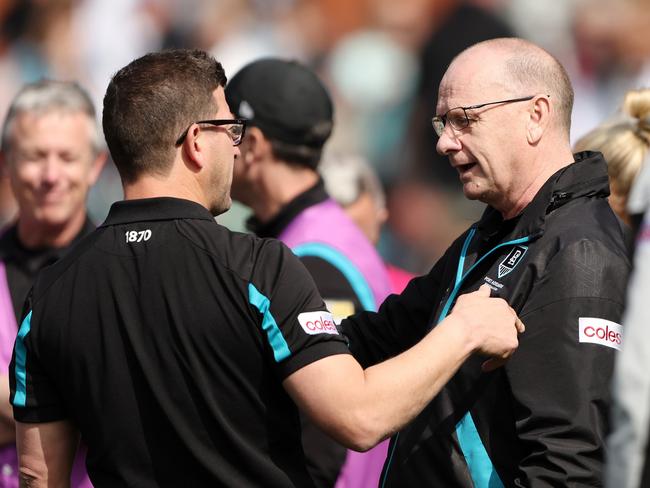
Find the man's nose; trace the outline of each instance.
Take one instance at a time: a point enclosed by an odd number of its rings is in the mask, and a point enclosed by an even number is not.
[[[442,133],[439,137],[437,142],[436,147],[437,152],[441,155],[447,155],[454,152],[459,151],[462,147],[459,139],[453,128],[448,124],[446,124]]]
[[[43,161],[42,173],[42,177],[43,181],[47,183],[52,184],[58,179],[62,168],[62,164],[61,160],[57,156],[53,154],[49,154]]]

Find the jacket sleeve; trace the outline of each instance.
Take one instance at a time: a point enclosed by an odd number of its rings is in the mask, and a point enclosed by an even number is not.
[[[602,486],[605,438],[607,433],[610,398],[609,390],[615,355],[621,343],[621,319],[625,286],[629,265],[625,257],[609,251],[601,244],[583,240],[567,246],[555,256],[534,284],[526,304],[519,313],[527,329],[520,339],[520,346],[505,369],[511,386],[521,460],[519,466],[519,485],[529,487],[566,486]]]
[[[444,255],[427,275],[413,279],[400,295],[390,295],[382,304],[377,312],[364,312],[350,317],[341,322],[341,330],[348,340],[351,352],[360,364],[365,368],[381,362],[406,350],[418,342],[431,328],[432,315],[442,294],[440,279],[446,259]]]

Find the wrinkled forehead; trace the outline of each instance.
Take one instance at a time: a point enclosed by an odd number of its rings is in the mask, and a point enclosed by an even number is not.
[[[487,52],[478,52],[473,54],[462,55],[451,64],[442,79],[439,90],[436,113],[441,114],[454,107],[471,105],[483,103],[510,93],[505,73],[503,60],[493,53]]]

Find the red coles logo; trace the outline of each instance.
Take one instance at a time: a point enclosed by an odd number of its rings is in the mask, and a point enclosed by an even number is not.
[[[584,343],[590,343],[602,345],[608,347],[614,348],[619,350],[622,342],[622,329],[621,325],[604,319],[587,317],[581,317],[579,320],[579,342]]]
[[[302,313],[298,316],[298,320],[301,326],[306,333],[311,335],[323,333],[334,334],[338,334],[332,315],[326,311],[316,311],[314,312],[308,312]]]

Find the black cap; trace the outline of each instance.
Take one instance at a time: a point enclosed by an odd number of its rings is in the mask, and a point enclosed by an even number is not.
[[[293,145],[306,145],[319,150],[330,136],[333,126],[333,106],[332,101],[325,87],[314,73],[297,62],[271,58],[251,62],[232,77],[225,90],[226,98],[231,111],[237,116],[249,120],[249,125],[256,126],[269,138]]]

